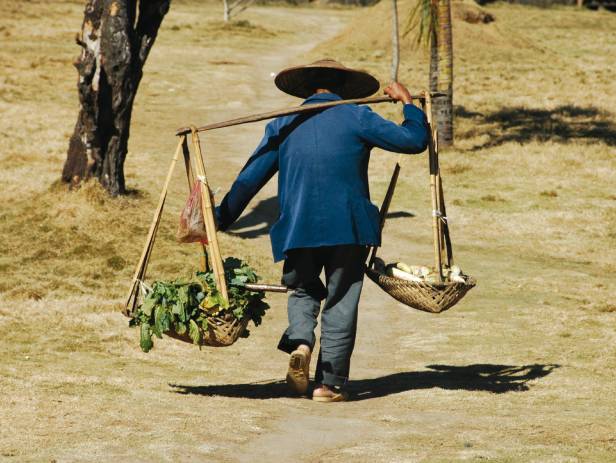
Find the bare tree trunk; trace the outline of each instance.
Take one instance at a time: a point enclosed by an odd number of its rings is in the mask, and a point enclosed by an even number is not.
[[[453,53],[450,0],[437,0],[437,6],[438,24],[436,32],[431,41],[430,88],[430,90],[446,93],[447,97],[435,98],[433,102],[433,108],[437,125],[439,146],[444,147],[453,145]]]
[[[143,74],[143,67],[156,38],[160,25],[169,8],[171,0],[87,0],[81,32],[76,41],[83,49],[75,64],[79,75],[78,86],[80,109],[73,135],[70,140],[67,155],[62,174],[63,181],[76,185],[84,179],[95,176],[111,195],[124,194],[126,190],[123,167],[127,151],[133,103]]]
[[[396,83],[398,79],[399,65],[400,58],[399,57],[400,50],[399,41],[398,11],[397,4],[397,0],[392,0],[393,13],[392,20],[392,59],[391,80]]]
[[[223,18],[224,22],[228,22],[230,18],[229,7],[229,0],[223,0]]]

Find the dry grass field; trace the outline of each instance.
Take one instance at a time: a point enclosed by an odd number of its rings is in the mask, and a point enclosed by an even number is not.
[[[126,170],[130,196],[111,200],[93,183],[69,193],[57,182],[77,111],[74,33],[80,28],[83,1],[3,0],[0,22],[0,366],[0,461],[176,461],[429,462],[476,461],[513,462],[616,462],[616,147],[615,14],[565,8],[543,9],[498,4],[488,8],[497,20],[489,25],[454,23],[455,61],[456,145],[440,155],[456,261],[480,283],[458,306],[439,316],[415,312],[397,303],[368,280],[364,287],[357,345],[352,368],[353,402],[329,406],[288,396],[283,383],[286,357],[274,348],[286,322],[285,296],[270,296],[271,312],[251,336],[226,349],[202,349],[162,339],[148,355],[139,350],[138,335],[119,314],[175,144],[175,127],[211,122],[298,103],[275,89],[270,74],[292,64],[327,55],[372,71],[385,83],[389,67],[389,3],[365,9],[269,7],[251,7],[237,23],[223,27],[219,3],[175,0],[150,57],[135,108]],[[382,254],[388,261],[431,262],[431,228],[426,156],[402,159],[402,174],[385,231]],[[236,228],[221,237],[223,254],[246,258],[271,283],[278,279],[281,266],[272,264],[267,233],[276,186],[273,182],[260,193]],[[261,136],[264,123],[208,132],[202,139],[210,182],[224,193]],[[154,279],[189,274],[197,264],[197,248],[174,243],[177,216],[186,196],[186,178],[176,171],[148,277]],[[427,84],[427,55],[404,40],[401,80],[417,91]],[[375,151],[371,165],[372,200],[379,204],[397,156]],[[398,106],[373,108],[392,118],[400,118]],[[406,16],[412,4],[403,0],[400,13]]]

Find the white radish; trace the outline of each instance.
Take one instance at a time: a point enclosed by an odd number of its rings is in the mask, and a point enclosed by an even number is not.
[[[408,281],[417,282],[422,282],[423,280],[421,278],[401,270],[393,266],[387,267],[387,275],[400,279]]]
[[[404,272],[412,274],[413,273],[411,267],[410,267],[406,264],[403,262],[399,262],[395,264],[395,267]]]

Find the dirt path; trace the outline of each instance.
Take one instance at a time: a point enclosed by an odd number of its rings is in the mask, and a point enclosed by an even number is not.
[[[348,409],[341,411],[305,401],[286,401],[280,408],[275,419],[267,418],[260,424],[265,430],[246,442],[235,452],[240,462],[259,461],[308,461],[312,456],[321,457],[331,450],[348,447],[376,434],[372,416],[366,417],[364,411]],[[274,72],[299,61],[302,55],[308,52],[320,42],[328,40],[341,30],[344,25],[343,19],[333,15],[314,14],[310,15],[302,14],[303,23],[299,28],[293,42],[280,47],[267,54],[256,57],[251,53],[237,56],[238,60],[254,63],[248,75],[258,75],[264,71]],[[297,99],[286,97],[267,79],[255,79],[245,82],[255,97],[248,102],[249,107],[242,105],[242,111],[256,112],[298,103]],[[261,137],[263,123],[252,126],[243,126],[241,140],[234,139],[234,149],[238,154],[232,158],[241,165]],[[276,196],[276,182],[274,177],[247,209],[249,215],[255,204]],[[275,353],[271,361],[282,377],[285,368],[284,357]],[[276,317],[284,319],[285,299],[280,297],[275,300]],[[375,354],[359,347],[356,363],[360,365]],[[289,16],[290,10],[273,10],[273,14],[279,16],[279,21],[285,21]],[[386,327],[379,330],[371,330],[370,335],[361,337],[384,338]],[[211,166],[215,169],[229,161],[213,158]],[[353,371],[359,377],[366,377],[367,369],[363,368]],[[377,321],[379,317],[364,318],[364,322]],[[260,241],[269,241],[268,235],[264,235]],[[276,390],[282,391],[285,386],[277,385]],[[362,338],[359,345],[367,340]],[[229,111],[230,115],[238,111]],[[273,332],[274,338],[279,333]]]
[[[252,360],[246,356],[247,346],[237,345],[240,356],[231,368],[239,374],[231,376],[217,371],[217,382],[225,386],[199,384],[185,389],[201,394],[237,397],[230,406],[272,412],[257,420],[257,432],[236,448],[227,448],[219,457],[234,455],[241,461],[316,461],[325,458],[343,461],[349,459],[371,461],[383,442],[391,441],[400,431],[400,407],[411,399],[413,385],[402,377],[390,376],[398,373],[405,374],[410,368],[409,361],[400,351],[400,341],[404,340],[409,325],[408,320],[416,316],[387,297],[367,279],[362,300],[358,340],[353,360],[352,377],[361,384],[355,391],[360,401],[333,407],[285,397],[287,392],[278,379],[284,376],[286,357],[275,350],[276,340],[285,325],[286,298],[279,296],[269,297],[274,310],[265,326],[255,331],[255,340],[264,356],[259,362],[258,369],[269,374],[251,374],[258,383],[249,383],[249,375],[244,375]],[[247,64],[242,73],[228,72],[221,76],[228,84],[227,88],[240,88],[241,92],[212,108],[213,94],[203,94],[210,113],[215,107],[217,120],[298,103],[296,99],[285,96],[273,86],[269,74],[299,61],[302,55],[341,30],[345,20],[335,14],[309,13],[303,11],[301,17],[303,24],[297,27],[292,41],[256,56],[254,50],[233,53],[233,60]],[[207,160],[210,171],[222,185],[228,185],[260,138],[264,122],[230,130],[208,133],[203,137],[209,145]],[[444,414],[420,414],[415,410],[411,421],[425,427],[452,418]],[[245,213],[250,214],[259,203],[276,195],[276,183],[274,178],[253,201]],[[266,233],[245,242],[246,248],[269,250],[269,239]],[[267,12],[274,22],[284,23],[294,10],[280,9]],[[227,169],[231,162],[237,169]],[[405,241],[394,241],[391,245],[401,244]],[[265,404],[259,398],[273,403]],[[423,337],[422,343],[431,342]]]
[[[359,401],[334,407],[286,397],[286,387],[279,382],[285,373],[286,356],[275,350],[277,340],[286,323],[286,299],[282,296],[271,296],[272,311],[266,324],[255,332],[252,346],[240,342],[235,348],[239,356],[232,360],[231,371],[212,367],[212,380],[178,387],[184,392],[201,395],[204,402],[227,396],[227,407],[232,410],[246,408],[258,416],[254,424],[255,432],[246,436],[239,446],[223,447],[216,457],[242,461],[312,461],[326,456],[343,461],[350,457],[371,460],[380,440],[390,441],[399,423],[398,414],[401,401],[406,401],[405,394]],[[346,15],[302,10],[299,16],[291,9],[263,9],[273,24],[283,24],[291,18],[301,18],[301,24],[295,23],[293,39],[279,41],[274,49],[233,50],[228,59],[242,65],[223,65],[219,73],[207,79],[225,87],[218,95],[207,89],[199,93],[199,100],[191,102],[191,112],[182,117],[202,122],[225,119],[244,114],[297,104],[298,100],[284,95],[272,85],[271,73],[302,60],[302,56],[318,44],[331,38],[344,26]],[[387,376],[406,369],[407,364],[398,353],[407,324],[397,322],[396,318],[409,316],[406,308],[401,311],[370,282],[366,281],[362,302],[358,340],[353,362],[352,377],[362,381],[357,393],[359,398],[368,398],[382,393],[383,385],[388,382]],[[265,122],[203,134],[202,140],[206,146],[206,160],[213,182],[222,186],[224,191],[260,139]],[[264,256],[265,266],[271,266],[269,238],[266,232],[240,242],[223,240],[223,250],[236,247],[238,255],[253,254]],[[245,213],[258,223],[262,214],[258,206],[276,195],[276,182],[274,178],[253,201]],[[411,385],[395,379],[391,392],[404,393]],[[209,362],[214,356],[225,364],[229,352],[205,352]],[[247,350],[257,348],[261,356],[253,358]],[[425,417],[421,419],[424,426],[433,419]],[[254,361],[259,369],[249,373]],[[273,270],[271,275],[278,276],[278,270]]]

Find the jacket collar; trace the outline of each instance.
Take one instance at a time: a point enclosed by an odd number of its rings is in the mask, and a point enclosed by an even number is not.
[[[320,102],[331,101],[342,100],[342,99],[339,95],[331,93],[315,93],[306,99],[303,104],[315,103]]]

